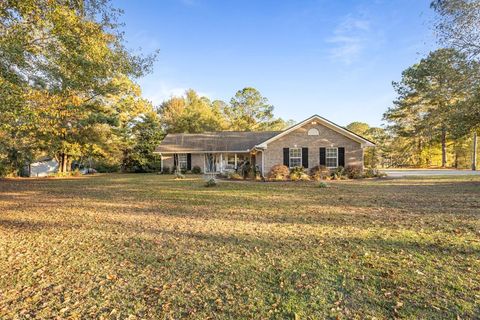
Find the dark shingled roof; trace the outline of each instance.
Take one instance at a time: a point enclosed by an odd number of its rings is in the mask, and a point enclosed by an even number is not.
[[[185,153],[211,151],[248,151],[257,145],[267,140],[280,133],[282,131],[249,132],[227,131],[222,131],[220,132],[209,132],[194,134],[187,134],[183,133],[173,134],[168,134],[156,149],[155,152],[162,153]]]

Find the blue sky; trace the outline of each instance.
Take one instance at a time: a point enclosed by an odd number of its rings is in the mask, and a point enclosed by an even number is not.
[[[144,95],[156,105],[170,96],[180,94],[186,89],[191,88],[212,99],[229,100],[237,90],[247,86],[256,87],[275,107],[275,114],[283,118],[299,121],[316,113],[343,126],[353,121],[361,121],[380,126],[383,112],[389,107],[395,95],[390,82],[400,79],[401,71],[416,62],[434,48],[435,42],[432,27],[433,12],[429,7],[430,0],[315,0],[240,1],[176,0],[114,0],[114,5],[126,11],[122,18],[127,46],[135,50],[140,48],[146,53],[161,49],[153,73],[139,80]]]

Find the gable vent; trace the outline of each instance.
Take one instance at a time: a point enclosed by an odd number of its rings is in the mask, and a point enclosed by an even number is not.
[[[318,136],[319,134],[319,133],[318,129],[314,128],[310,128],[312,129],[309,129],[307,134],[310,136]]]

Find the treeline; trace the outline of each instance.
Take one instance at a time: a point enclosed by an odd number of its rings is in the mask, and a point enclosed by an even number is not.
[[[352,123],[347,128],[375,142],[378,147],[366,151],[364,163],[368,166],[393,167],[411,166],[416,167],[438,167],[475,168],[475,161],[478,156],[478,150],[474,150],[475,141],[480,127],[480,32],[478,28],[480,21],[480,0],[436,0],[431,3],[431,7],[436,13],[434,28],[441,48],[431,52],[417,63],[403,71],[400,81],[392,83],[398,96],[382,117],[387,123],[386,128],[372,128],[364,123]]]
[[[406,69],[402,74],[401,81],[392,83],[398,95],[392,106],[385,112],[384,118],[389,124],[387,129],[390,136],[381,147],[384,161],[390,166],[415,166],[420,167],[433,166],[467,168],[476,166],[474,162],[476,154],[473,147],[480,124],[480,35],[478,27],[480,20],[480,0],[436,0],[431,3],[431,8],[437,13],[434,26],[441,48],[430,53],[414,65]]]
[[[54,156],[58,161],[62,172],[69,171],[74,160],[80,162],[86,159],[103,159],[108,163],[131,145],[134,132],[144,119],[149,119],[154,111],[152,105],[141,97],[140,89],[134,80],[150,70],[155,54],[147,56],[134,55],[125,48],[117,20],[119,12],[111,7],[108,1],[84,0],[31,0],[13,1],[0,1],[0,175],[18,175],[23,167],[41,155]]]

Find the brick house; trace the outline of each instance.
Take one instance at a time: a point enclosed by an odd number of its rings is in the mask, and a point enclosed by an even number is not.
[[[167,167],[171,168],[176,167],[186,170],[191,170],[196,165],[205,173],[219,173],[236,170],[247,161],[257,167],[263,175],[269,172],[272,166],[279,164],[283,164],[291,168],[301,166],[307,169],[319,165],[323,165],[329,168],[356,166],[363,168],[363,148],[368,147],[375,147],[374,143],[318,115],[315,115],[282,131],[250,132],[236,132],[230,131],[210,132],[195,134],[168,134],[155,151],[162,156],[162,168]]]

